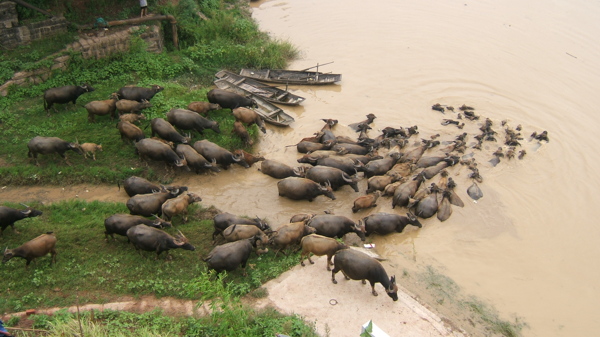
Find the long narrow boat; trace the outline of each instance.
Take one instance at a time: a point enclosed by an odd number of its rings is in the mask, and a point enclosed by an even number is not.
[[[332,84],[341,81],[342,74],[322,73],[323,72],[306,71],[284,70],[278,69],[247,69],[245,68],[240,71],[240,75],[260,81],[298,85],[319,85]]]
[[[281,109],[260,96],[259,96],[247,91],[224,79],[218,79],[213,82],[218,88],[239,94],[244,96],[248,96],[255,100],[258,106],[257,108],[251,108],[255,111],[262,117],[264,121],[270,124],[278,126],[288,126],[295,121],[294,118],[286,113]]]
[[[270,86],[256,80],[233,73],[225,70],[221,70],[214,75],[218,79],[223,79],[236,85],[247,91],[264,98],[273,103],[287,105],[298,105],[303,102],[305,98],[291,93],[291,92],[279,88],[274,86]]]

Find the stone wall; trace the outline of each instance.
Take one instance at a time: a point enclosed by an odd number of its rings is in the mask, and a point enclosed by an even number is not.
[[[39,39],[66,32],[68,23],[64,17],[53,17],[49,19],[33,23],[19,26],[16,8],[16,3],[8,1],[0,3],[0,45],[4,48],[14,48],[20,45],[26,44]]]

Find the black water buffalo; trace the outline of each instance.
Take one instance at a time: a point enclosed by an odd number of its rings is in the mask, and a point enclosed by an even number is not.
[[[123,236],[127,236],[127,230],[132,227],[138,225],[142,224],[150,227],[159,228],[172,227],[172,224],[169,222],[157,217],[153,220],[141,216],[126,214],[115,214],[105,219],[104,223],[105,227],[105,238],[107,242],[109,234],[115,241],[114,233]]]
[[[194,149],[194,148],[187,144],[177,144],[175,151],[180,157],[185,158],[188,167],[198,173],[209,169],[216,172],[222,171],[218,168],[216,160],[213,158],[211,163]]]
[[[22,210],[17,209],[5,206],[0,206],[0,237],[4,230],[10,225],[15,233],[19,233],[14,227],[15,222],[23,219],[28,218],[36,217],[42,215],[42,212],[33,208],[26,206],[26,209]]]
[[[65,161],[69,165],[71,165],[68,160],[65,154],[66,151],[71,150],[83,156],[83,152],[79,143],[77,142],[73,143],[65,141],[57,137],[46,137],[36,136],[28,142],[28,157],[33,157],[35,160],[35,164],[39,166],[39,163],[37,158],[38,154],[47,154],[58,153]]]
[[[223,108],[227,108],[232,110],[239,107],[257,107],[256,101],[238,94],[221,89],[216,88],[211,90],[207,93],[207,97],[209,102],[219,104]]]
[[[126,205],[130,211],[130,214],[135,215],[140,215],[148,217],[153,215],[157,215],[161,214],[161,209],[162,205],[166,200],[177,197],[181,193],[178,189],[174,191],[160,192],[156,193],[144,194],[139,194],[132,197],[126,202]]]
[[[196,249],[180,231],[176,238],[159,229],[158,229],[144,225],[137,225],[127,230],[126,234],[130,241],[134,246],[136,250],[143,250],[156,252],[156,260],[159,256],[163,251],[180,248],[187,250],[193,251]]]
[[[372,177],[378,175],[383,175],[389,171],[396,163],[402,154],[397,152],[395,152],[382,159],[369,161],[368,163],[364,165],[363,171],[366,177]]]
[[[218,123],[212,120],[206,118],[200,115],[193,111],[184,109],[171,109],[167,114],[167,120],[174,126],[182,130],[195,130],[201,135],[203,134],[203,130],[210,129],[216,133],[221,133]]]
[[[127,195],[131,197],[138,194],[147,194],[159,192],[173,191],[177,191],[181,194],[189,189],[185,186],[165,186],[156,184],[149,181],[143,178],[135,176],[131,176],[122,182]],[[120,190],[120,183],[119,188]]]
[[[358,171],[362,171],[362,163],[358,162],[354,159],[342,156],[331,156],[323,158],[316,160],[316,165],[326,166],[333,167],[337,168],[343,171],[349,175],[355,175]]]
[[[254,219],[250,219],[238,216],[230,213],[225,212],[217,215],[213,218],[215,231],[213,233],[213,241],[217,235],[221,234],[225,229],[234,224],[253,225],[264,231],[270,230],[269,225],[263,220],[257,217]]]
[[[153,137],[156,135],[163,139],[175,143],[189,144],[190,138],[185,137],[176,130],[171,123],[162,118],[155,118],[150,121],[151,131],[151,136]]]
[[[288,177],[278,182],[277,187],[278,185],[279,196],[283,196],[295,200],[301,200],[305,199],[311,201],[319,195],[324,195],[332,200],[336,199],[329,183],[324,186],[309,179],[296,177]]]
[[[334,191],[345,185],[348,185],[353,188],[355,192],[358,192],[358,179],[350,177],[347,173],[337,168],[333,167],[317,165],[309,169],[306,173],[306,178],[314,181],[320,184],[330,183],[331,187]]]
[[[420,185],[425,179],[423,174],[419,173],[397,187],[394,193],[392,201],[392,208],[395,208],[395,206],[404,206],[408,205],[410,199],[416,192]]]
[[[263,173],[277,179],[283,179],[289,177],[303,177],[304,173],[303,168],[298,167],[294,168],[283,163],[273,160],[265,160],[261,162],[261,167],[259,170]]]
[[[166,164],[180,167],[185,165],[184,160],[176,154],[170,146],[160,141],[154,139],[146,138],[139,141],[134,144],[141,160],[145,160],[148,158],[155,161],[164,161]]]
[[[156,85],[152,85],[151,88],[128,86],[120,88],[117,92],[119,99],[123,99],[137,101],[139,102],[148,101],[156,94],[164,89],[163,87]]]
[[[76,105],[76,101],[79,96],[85,93],[94,91],[94,88],[89,85],[85,83],[79,86],[73,85],[65,86],[61,87],[51,88],[45,91],[43,96],[44,104],[44,109],[49,117],[49,110],[52,106],[56,113],[56,109],[52,105],[56,103],[60,104],[64,104],[70,102]]]
[[[335,273],[342,271],[346,279],[361,280],[364,284],[367,279],[372,287],[372,293],[375,297],[379,294],[374,289],[375,283],[381,283],[385,289],[388,296],[390,296],[394,301],[398,300],[397,292],[398,288],[395,281],[395,275],[388,279],[387,273],[380,262],[364,253],[353,249],[343,249],[335,253],[334,258],[334,268],[332,271],[332,283],[337,284]]]
[[[258,235],[248,239],[243,239],[238,241],[226,243],[215,247],[211,251],[203,261],[207,263],[208,268],[215,270],[218,274],[222,271],[233,271],[240,265],[243,269],[243,275],[246,276],[246,264],[251,252],[256,248],[256,243],[260,239]],[[259,255],[262,251],[256,249],[256,254]]]
[[[236,155],[214,143],[207,140],[201,140],[194,143],[193,147],[197,152],[203,156],[208,160],[212,161],[214,160],[225,169],[228,169],[230,165],[237,164],[247,169],[249,166],[242,156]]]
[[[384,235],[396,232],[401,233],[407,225],[412,225],[421,228],[422,226],[416,217],[410,212],[405,216],[394,214],[380,212],[368,216],[359,221],[359,225],[361,222],[364,224],[366,237],[374,233]]]
[[[360,237],[362,241],[365,241],[365,230],[347,217],[338,215],[326,214],[318,215],[312,218],[307,224],[317,230],[317,234],[333,238],[341,238],[346,234],[351,232],[355,233]]]
[[[371,152],[372,148],[371,147],[367,147],[360,145],[356,144],[340,143],[339,143],[332,146],[330,150],[339,151],[343,151],[347,153],[350,153],[360,155],[365,155]]]
[[[14,257],[20,257],[26,259],[26,268],[29,266],[30,262],[36,258],[46,256],[49,252],[52,256],[51,264],[56,262],[56,253],[55,246],[57,239],[53,232],[48,232],[33,239],[14,249],[5,249],[2,262],[5,263]]]

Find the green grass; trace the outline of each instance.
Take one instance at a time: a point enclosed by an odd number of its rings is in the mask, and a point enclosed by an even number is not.
[[[170,251],[172,261],[166,260],[166,253],[162,253],[159,260],[155,260],[156,253],[150,252],[137,252],[125,237],[118,236],[116,241],[105,241],[104,230],[104,220],[115,213],[128,213],[126,206],[120,203],[90,202],[72,200],[54,203],[50,205],[31,204],[31,206],[44,212],[42,216],[18,221],[15,226],[21,234],[14,234],[11,228],[6,229],[2,238],[3,245],[14,248],[48,231],[53,231],[57,238],[57,262],[52,266],[50,255],[37,259],[26,269],[24,259],[14,258],[3,265],[3,273],[11,277],[0,278],[0,307],[5,311],[18,311],[39,307],[69,306],[75,303],[106,303],[126,295],[134,296],[153,295],[158,297],[171,296],[176,298],[196,300],[213,300],[220,297],[230,300],[243,296],[260,287],[263,283],[280,275],[298,262],[298,253],[276,258],[271,252],[257,257],[253,252],[247,266],[248,276],[243,277],[241,269],[216,276],[214,271],[209,271],[202,260],[213,247],[212,240],[214,210],[208,213],[198,205],[190,205],[190,222],[165,230],[174,235],[179,229],[197,249],[192,251],[178,249]],[[11,207],[22,208],[15,204],[4,204]]]

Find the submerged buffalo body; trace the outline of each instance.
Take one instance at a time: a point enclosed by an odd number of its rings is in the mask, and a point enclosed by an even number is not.
[[[207,93],[207,97],[209,102],[219,104],[223,108],[227,108],[232,110],[239,107],[256,107],[257,105],[254,100],[232,92],[217,88],[213,89]]]
[[[358,180],[351,177],[346,173],[338,168],[318,165],[309,169],[306,173],[306,178],[314,181],[320,184],[323,184],[329,182],[331,186],[334,191],[345,185],[348,185],[353,188],[355,192],[358,192]]]

